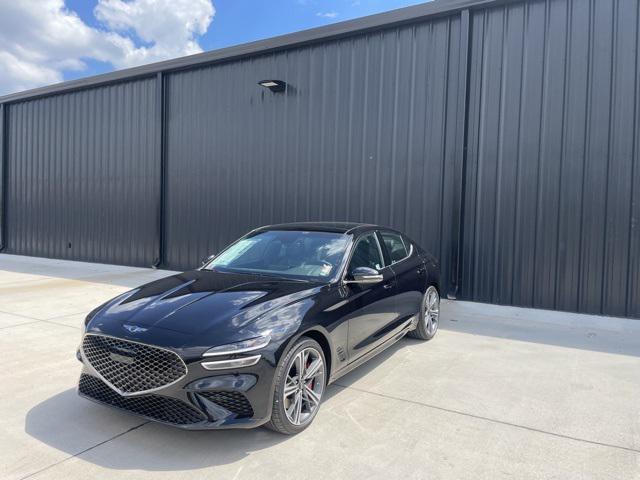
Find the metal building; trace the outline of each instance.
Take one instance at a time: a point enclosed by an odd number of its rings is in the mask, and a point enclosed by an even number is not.
[[[1,242],[2,252],[79,260],[182,269],[196,267],[200,259],[255,226],[286,221],[339,220],[374,222],[403,229],[441,259],[446,293],[461,299],[640,318],[640,75],[640,8],[637,0],[441,0],[413,7],[248,44],[11,95],[0,98]],[[286,91],[274,93],[257,84],[262,79],[286,81]]]

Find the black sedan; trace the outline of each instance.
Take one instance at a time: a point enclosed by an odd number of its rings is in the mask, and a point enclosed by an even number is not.
[[[159,280],[130,291],[93,310],[87,317],[77,357],[84,364],[78,387],[79,395],[153,420],[188,429],[249,428],[264,424],[280,433],[293,434],[305,429],[316,415],[327,385],[408,334],[427,341],[437,332],[439,309],[439,268],[435,259],[407,236],[395,230],[371,225],[345,223],[296,223],[257,228],[205,262],[201,268]]]

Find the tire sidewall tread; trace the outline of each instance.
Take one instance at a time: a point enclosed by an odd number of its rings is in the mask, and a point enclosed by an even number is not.
[[[326,383],[329,373],[326,369],[327,365],[323,350],[319,344],[314,340],[308,337],[301,336],[294,344],[280,362],[276,370],[275,379],[275,385],[272,403],[272,415],[270,421],[265,424],[265,427],[282,434],[291,435],[301,432],[309,426],[313,421],[319,410],[320,406],[314,411],[311,420],[304,424],[299,426],[291,423],[286,416],[281,399],[287,373],[289,369],[291,361],[299,351],[305,348],[312,347],[318,351],[321,355],[325,370],[325,390],[326,388]]]
[[[428,285],[424,295],[421,303],[420,316],[416,328],[407,333],[409,337],[427,341],[431,340],[437,333],[438,329],[434,332],[430,335],[427,330],[426,326],[425,317],[425,299],[427,292],[431,287],[436,288],[436,292],[438,293],[438,308],[440,308],[440,296],[438,291],[435,285]],[[439,329],[439,321],[440,317],[438,314],[438,327]]]

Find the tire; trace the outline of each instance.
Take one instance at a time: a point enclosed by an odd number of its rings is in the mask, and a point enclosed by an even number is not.
[[[430,285],[427,289],[423,297],[419,319],[416,328],[408,333],[408,336],[426,341],[431,340],[438,331],[439,317],[440,297],[438,291],[434,285]]]
[[[274,395],[272,401],[272,415],[270,421],[264,426],[281,434],[291,435],[301,432],[311,424],[319,409],[326,386],[327,376],[326,362],[322,348],[316,341],[307,337],[300,337],[281,361],[276,370]],[[295,381],[299,374],[299,365],[303,365],[302,370],[302,376],[307,380],[303,382]],[[317,360],[321,362],[318,367]]]

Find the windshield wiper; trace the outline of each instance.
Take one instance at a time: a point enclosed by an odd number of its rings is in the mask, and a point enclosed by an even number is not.
[[[268,278],[284,280],[297,282],[310,283],[315,283],[311,280],[307,280],[298,278],[288,277],[287,276],[268,273],[253,270],[245,269],[237,269],[227,267],[227,268],[218,269],[217,271],[224,273],[231,273],[251,275],[263,277]]]
[[[247,271],[246,273],[254,275],[263,277],[280,279],[290,281],[300,282],[307,283],[311,283],[311,281],[297,278],[289,277],[282,275],[278,275],[265,273],[261,272]]]

